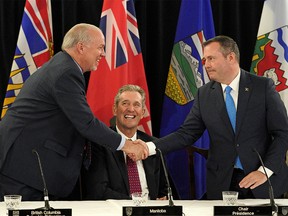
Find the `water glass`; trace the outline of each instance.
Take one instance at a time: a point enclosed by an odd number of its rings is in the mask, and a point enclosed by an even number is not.
[[[238,192],[234,191],[223,191],[222,193],[224,204],[227,206],[231,206],[236,205],[238,198]]]
[[[7,210],[13,210],[18,208],[21,202],[22,196],[20,195],[4,195],[4,200],[6,207]]]
[[[135,206],[139,206],[143,205],[147,202],[148,198],[148,194],[147,193],[135,192],[136,193],[132,193],[131,195],[133,202],[133,203]]]

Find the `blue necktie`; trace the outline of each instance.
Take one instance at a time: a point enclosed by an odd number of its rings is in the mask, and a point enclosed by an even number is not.
[[[236,110],[235,106],[234,101],[230,93],[232,89],[230,86],[227,86],[225,90],[226,94],[226,107],[230,121],[234,131],[235,133],[236,125]],[[239,158],[239,156],[237,156],[235,163],[235,167],[243,170],[243,168]]]

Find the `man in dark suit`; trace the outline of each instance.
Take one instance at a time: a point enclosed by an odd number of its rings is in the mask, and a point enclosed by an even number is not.
[[[85,141],[87,139],[106,147],[111,151],[122,150],[135,159],[144,159],[147,153],[144,146],[135,145],[107,127],[93,115],[86,101],[84,72],[96,69],[101,58],[105,56],[104,49],[105,45],[104,36],[98,27],[88,24],[78,24],[69,30],[64,38],[62,46],[63,51],[56,54],[53,58],[27,79],[19,95],[0,123],[0,201],[4,194],[20,194],[24,200],[43,200],[43,186],[36,155],[31,152],[35,149],[40,155],[48,189],[52,199],[65,198],[71,193],[79,175],[82,161],[82,157]]]
[[[207,164],[207,199],[222,199],[222,191],[231,190],[239,191],[239,198],[269,198],[268,182],[255,150],[259,152],[262,158],[274,189],[275,197],[280,197],[288,188],[288,169],[285,163],[285,156],[288,144],[288,130],[287,111],[271,79],[253,75],[241,69],[239,65],[240,57],[238,46],[233,39],[225,36],[218,36],[203,43],[204,50],[203,61],[211,81],[199,89],[195,99],[194,104],[183,125],[175,132],[152,143],[148,143],[150,155],[155,152],[155,145],[165,153],[193,144],[203,133],[206,128],[210,138],[210,146]],[[231,120],[228,114],[232,107],[226,108],[227,98],[233,99],[232,105],[237,109],[236,118]],[[229,96],[226,90],[227,85],[232,89]]]
[[[111,199],[131,199],[125,153],[119,151],[115,152],[110,151],[98,145],[92,145],[92,151],[91,164],[88,171],[84,172],[84,182],[83,186],[84,190],[84,199],[90,199],[102,200]],[[139,121],[143,118],[145,111],[145,92],[141,87],[134,85],[126,85],[120,88],[114,100],[113,111],[116,121],[116,125],[111,128],[124,136],[128,139],[148,141],[155,139],[147,134],[138,130],[137,129]],[[166,199],[167,188],[160,158],[158,154],[147,158],[147,160],[137,161],[137,167],[139,175],[141,188],[142,193],[147,193],[151,199]]]

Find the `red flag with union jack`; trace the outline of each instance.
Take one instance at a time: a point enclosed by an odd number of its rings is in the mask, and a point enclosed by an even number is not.
[[[87,93],[87,100],[95,116],[108,125],[110,120],[113,116],[112,111],[113,100],[120,87],[126,84],[133,84],[138,85],[144,89],[146,93],[146,114],[139,124],[139,129],[151,135],[151,124],[150,111],[149,96],[141,50],[139,36],[138,28],[133,0],[114,1],[108,0],[104,0],[103,5],[100,24],[100,28],[105,36],[106,44],[106,57],[102,59],[96,71],[91,72]]]
[[[2,109],[1,118],[5,115],[8,109],[13,103],[16,97],[20,91],[26,79],[53,56],[53,45],[52,24],[51,5],[50,0],[26,0],[25,6],[18,38],[17,44],[7,88],[6,94],[3,105]]]

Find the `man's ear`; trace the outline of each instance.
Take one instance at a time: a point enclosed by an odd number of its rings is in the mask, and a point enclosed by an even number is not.
[[[146,111],[145,107],[144,109],[143,107],[141,119],[143,118]]]
[[[82,54],[84,50],[84,44],[82,42],[78,42],[76,46],[78,51],[78,52]]]
[[[115,117],[116,115],[116,110],[117,112],[116,104],[114,103],[112,108],[112,112]]]

